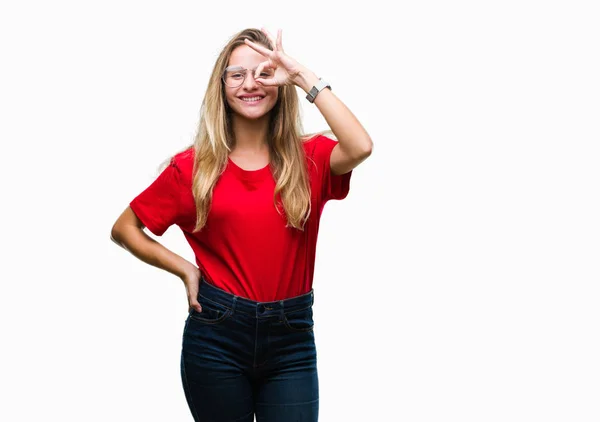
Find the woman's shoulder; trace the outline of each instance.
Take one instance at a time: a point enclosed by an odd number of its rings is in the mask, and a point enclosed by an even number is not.
[[[302,142],[304,149],[308,156],[313,156],[316,149],[321,148],[325,145],[336,141],[331,137],[327,136],[323,133],[314,133],[316,134],[307,135],[302,138]]]
[[[181,175],[181,179],[190,182],[187,184],[191,184],[193,168],[195,153],[193,146],[191,146],[182,151],[175,153],[171,158],[169,165],[174,167],[178,170]]]
[[[324,131],[326,132],[321,132],[310,134],[305,135],[301,137],[303,144],[307,144],[323,142],[332,141],[333,136],[328,136],[324,135],[330,133],[329,131]]]
[[[172,161],[176,163],[178,165],[186,165],[193,164],[195,153],[194,147],[190,146],[184,150],[177,153],[173,155]]]
[[[329,154],[338,141],[334,139],[334,136],[326,136],[323,132],[314,134],[304,138],[303,145],[305,152],[307,157],[313,159],[313,160],[318,159],[325,157],[329,157]],[[324,133],[330,133],[329,131]]]

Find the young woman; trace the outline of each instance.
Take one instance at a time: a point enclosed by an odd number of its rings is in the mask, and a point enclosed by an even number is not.
[[[259,422],[318,421],[318,383],[312,309],[314,299],[312,286],[319,219],[325,203],[332,199],[340,200],[347,197],[352,170],[371,154],[372,142],[368,134],[351,112],[316,75],[283,52],[280,29],[276,39],[265,30],[246,29],[233,36],[216,61],[202,106],[199,128],[194,143],[170,158],[168,165],[151,185],[134,198],[112,228],[111,239],[143,261],[182,278],[186,289],[189,305],[183,336],[181,360],[181,376],[186,399],[195,421],[253,421],[254,415]],[[300,87],[324,116],[337,141],[320,134],[307,136],[302,133],[296,87]],[[196,266],[151,239],[144,231],[144,226],[159,237],[173,224],[179,226],[194,252]]]

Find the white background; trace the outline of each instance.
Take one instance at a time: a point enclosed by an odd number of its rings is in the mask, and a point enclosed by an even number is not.
[[[143,263],[109,240],[111,226],[130,201],[155,179],[160,162],[192,141],[205,88],[218,53],[232,34],[246,27],[282,28],[285,52],[331,83],[335,94],[350,107],[376,143],[372,156],[354,171],[348,198],[327,203],[322,220],[314,282],[321,421],[528,421],[600,421],[600,273],[599,126],[600,106],[599,15],[590,1],[446,1],[338,3],[325,2],[177,1],[108,1],[6,2],[0,8],[1,77],[2,225],[0,421],[192,421],[181,385],[179,362],[187,302],[183,283],[173,275]],[[193,263],[192,251],[175,225],[158,240]],[[300,95],[306,132],[327,129],[317,109]]]

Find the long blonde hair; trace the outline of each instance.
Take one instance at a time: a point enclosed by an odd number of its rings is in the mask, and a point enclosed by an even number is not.
[[[273,49],[269,39],[258,29],[249,28],[241,31],[232,37],[218,56],[210,78],[205,96],[201,106],[199,126],[193,143],[179,152],[193,147],[195,152],[192,189],[196,210],[196,222],[193,232],[199,231],[205,226],[212,199],[213,189],[218,179],[227,166],[228,156],[234,141],[229,107],[226,102],[223,83],[221,78],[234,49],[245,44],[243,39],[247,38],[268,48]],[[270,167],[276,183],[273,200],[277,212],[281,215],[280,206],[285,211],[287,222],[286,226],[302,230],[311,210],[310,188],[302,143],[317,134],[303,134],[297,91],[294,85],[279,86],[278,100],[270,113],[268,135],[271,160]],[[169,162],[174,157],[170,157],[161,166]],[[330,133],[330,130],[317,133]],[[282,201],[277,200],[278,193]]]

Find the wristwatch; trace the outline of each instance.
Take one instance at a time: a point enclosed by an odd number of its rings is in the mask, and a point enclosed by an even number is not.
[[[329,83],[325,81],[321,78],[319,78],[319,81],[312,88],[308,93],[306,97],[307,100],[311,103],[313,103],[315,99],[319,92],[326,88],[330,89],[331,91],[331,87]]]

